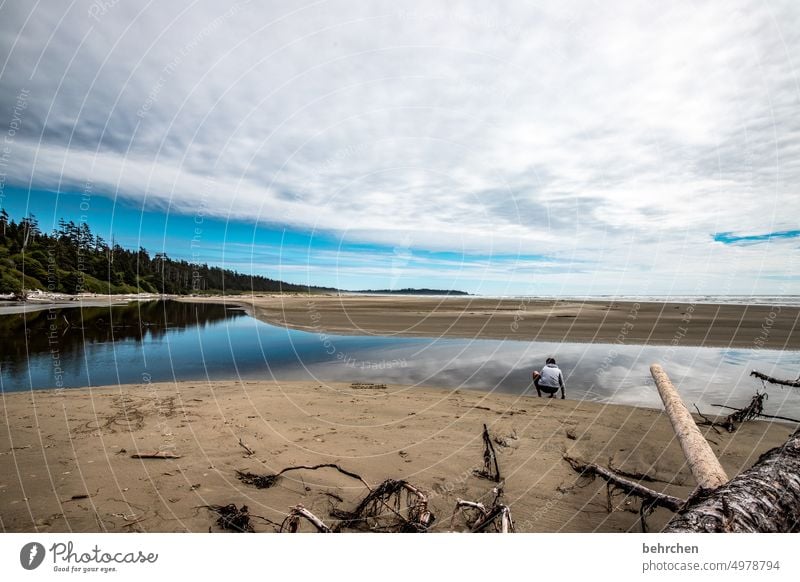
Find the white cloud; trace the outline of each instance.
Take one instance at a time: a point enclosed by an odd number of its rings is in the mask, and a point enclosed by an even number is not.
[[[394,245],[408,237],[414,247],[480,253],[527,253],[598,261],[609,271],[625,270],[633,283],[645,269],[655,269],[667,287],[687,272],[723,278],[729,251],[712,242],[714,231],[767,232],[795,227],[800,210],[800,112],[797,73],[800,9],[792,2],[765,3],[740,0],[722,5],[714,2],[632,3],[551,2],[494,7],[475,2],[453,8],[432,8],[425,2],[314,2],[305,6],[241,2],[232,9],[208,2],[158,5],[122,1],[99,13],[98,4],[43,2],[36,7],[5,7],[0,22],[0,44],[9,58],[0,74],[0,101],[7,109],[21,88],[31,90],[24,131],[16,138],[8,172],[12,180],[52,188],[66,188],[92,180],[95,193],[164,200],[176,211],[194,212],[201,191],[210,212],[222,217],[331,231],[349,239]],[[766,251],[755,249],[738,259],[763,267]],[[780,271],[779,257],[765,271]],[[595,272],[590,282],[610,280]]]

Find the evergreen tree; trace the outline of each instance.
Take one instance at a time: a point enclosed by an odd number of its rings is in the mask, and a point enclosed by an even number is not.
[[[49,234],[41,232],[36,216],[30,215],[15,223],[4,209],[0,209],[0,293],[21,293],[26,289],[44,289],[66,293],[86,292],[111,293],[161,292],[171,294],[183,294],[201,292],[238,292],[243,291],[266,292],[301,292],[329,290],[322,288],[291,284],[256,275],[249,275],[226,269],[169,258],[166,253],[157,253],[153,256],[145,249],[129,250],[116,243],[113,237],[110,244],[92,232],[88,224],[77,225],[72,221],[60,220],[56,229]]]

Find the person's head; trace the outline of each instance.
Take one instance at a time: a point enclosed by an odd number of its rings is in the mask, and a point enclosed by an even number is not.
[[[551,364],[556,365],[556,361],[554,358],[550,357],[546,359],[546,364]]]

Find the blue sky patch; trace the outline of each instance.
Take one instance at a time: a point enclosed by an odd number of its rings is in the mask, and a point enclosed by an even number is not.
[[[800,237],[800,230],[784,230],[764,234],[752,235],[735,235],[732,231],[716,233],[713,236],[714,241],[726,244],[735,244],[739,243],[748,244],[755,244],[778,239],[791,239]]]

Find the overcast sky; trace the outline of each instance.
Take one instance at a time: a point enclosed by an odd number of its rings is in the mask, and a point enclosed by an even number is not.
[[[800,5],[796,0],[705,2],[411,2],[212,2],[58,1],[4,3],[0,11],[1,203],[9,208],[48,192],[79,193],[120,201],[120,216],[130,218],[145,198],[152,211],[219,221],[235,229],[305,236],[299,247],[282,254],[274,237],[252,235],[227,260],[290,279],[355,287],[446,285],[486,293],[577,294],[800,293]],[[227,244],[223,236],[205,241],[211,246]]]

